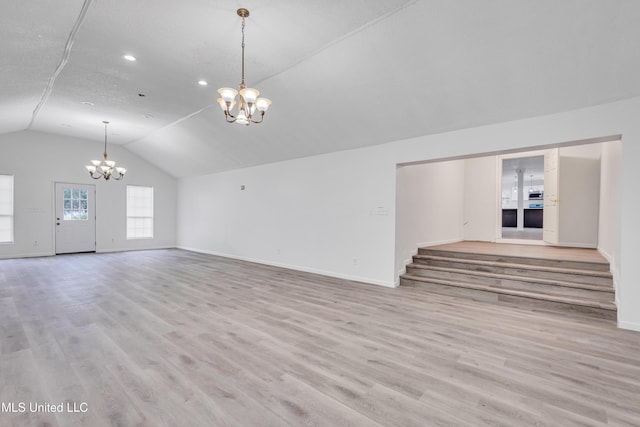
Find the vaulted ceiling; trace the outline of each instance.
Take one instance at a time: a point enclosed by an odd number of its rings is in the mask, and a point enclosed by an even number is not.
[[[6,0],[0,7],[0,134],[27,129],[100,141],[103,137],[102,120],[110,120],[110,142],[122,145],[177,177],[202,174],[398,140],[411,137],[569,110],[640,95],[640,25],[640,2],[633,0],[334,0],[312,1],[276,0],[108,0]],[[242,6],[252,11],[246,25],[246,82],[274,101],[262,124],[249,126],[226,124],[216,101],[218,87],[240,84],[240,20],[235,11]],[[135,63],[123,60],[125,53],[137,56]],[[197,85],[202,78],[210,85]]]

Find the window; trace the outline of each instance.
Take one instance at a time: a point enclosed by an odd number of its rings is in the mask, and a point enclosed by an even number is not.
[[[127,239],[153,238],[153,187],[134,186],[128,185],[127,188]]]
[[[0,175],[0,243],[12,243],[14,238],[13,233],[13,193],[14,177],[11,175]]]
[[[70,188],[64,188],[63,193],[63,204],[64,202],[63,217],[64,220],[88,220],[88,192],[86,189]]]

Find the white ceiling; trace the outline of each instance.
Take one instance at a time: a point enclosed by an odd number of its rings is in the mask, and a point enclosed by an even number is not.
[[[2,2],[0,17],[0,134],[27,129],[97,140],[103,139],[102,120],[110,120],[110,142],[121,144],[177,177],[195,175],[382,143],[405,138],[573,109],[640,95],[640,58],[638,54],[640,2],[633,0],[352,0],[348,1],[236,0],[106,0],[7,0]],[[216,102],[218,86],[237,86],[240,79],[240,19],[234,12],[240,6],[251,10],[246,29],[247,83],[274,101],[263,124],[248,127],[226,124]],[[65,46],[77,23],[67,62],[63,63]],[[133,63],[121,59],[125,52],[139,58]],[[206,88],[196,84],[201,78],[210,82]]]

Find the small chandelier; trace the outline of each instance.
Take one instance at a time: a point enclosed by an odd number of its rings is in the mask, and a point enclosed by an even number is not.
[[[106,180],[112,178],[116,180],[121,180],[124,176],[126,172],[126,169],[122,167],[115,167],[116,162],[108,159],[107,150],[107,129],[108,121],[103,121],[105,128],[105,142],[104,147],[103,160],[91,160],[92,165],[85,166],[89,173],[92,179],[104,178]]]
[[[256,89],[246,87],[245,82],[245,20],[250,14],[248,10],[244,8],[239,8],[236,13],[242,18],[242,45],[242,79],[239,88],[240,101],[237,112],[233,115],[232,110],[236,104],[236,95],[238,95],[238,91],[232,88],[224,87],[217,90],[221,97],[217,101],[225,114],[225,118],[228,123],[234,123],[243,124],[248,126],[252,123],[261,123],[267,110],[271,104],[271,100],[264,98],[258,98],[260,92]],[[254,114],[256,110],[261,113],[258,121],[254,120]]]

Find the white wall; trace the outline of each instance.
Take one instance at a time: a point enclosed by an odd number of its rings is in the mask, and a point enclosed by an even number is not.
[[[497,156],[491,156],[468,159],[464,160],[465,167],[464,178],[464,240],[477,241],[495,241],[496,237],[497,212],[499,207],[498,189],[499,183],[497,172]]]
[[[600,189],[601,187],[599,219],[598,249],[610,263],[615,287],[619,288],[620,273],[621,209],[621,202],[620,198],[621,188],[620,173],[622,162],[622,144],[619,140],[603,144],[601,160],[601,174]],[[618,301],[620,296],[618,291],[617,295]]]
[[[96,184],[96,209],[97,215],[96,228],[97,252],[168,247],[176,247],[176,214],[177,184],[176,179],[161,171],[127,150],[115,145],[109,147],[110,158],[128,169],[127,176],[121,181],[92,180],[84,167],[91,159],[100,158],[104,145],[96,142],[30,131],[0,135],[0,173],[14,175],[14,244],[0,244],[0,258],[12,257],[53,255],[55,251],[54,236],[54,182]],[[154,186],[154,205],[155,239],[126,240],[126,184]]]
[[[640,122],[637,117],[640,106],[640,97],[627,100],[556,114],[404,140],[381,145],[229,172],[181,180],[179,186],[178,236],[180,246],[328,273],[334,275],[355,277],[375,283],[393,286],[396,270],[394,249],[395,235],[396,164],[417,162],[483,153],[497,153],[513,150],[538,149],[548,145],[620,134],[623,142],[621,188],[621,260],[619,325],[640,330],[640,263],[636,262],[639,255],[640,223],[636,220],[640,199],[636,196],[640,173]],[[372,215],[372,210],[379,206],[389,215]],[[239,191],[240,184],[248,184],[246,192]],[[359,258],[359,265],[353,265],[353,258]]]
[[[389,286],[394,286],[393,269],[380,259],[394,261],[395,163],[389,162],[383,150],[374,147],[366,150],[366,157],[358,150],[328,154],[199,177],[181,179],[179,186],[179,247],[288,267]]]
[[[560,244],[564,246],[585,247],[596,248],[598,240],[598,230],[600,179],[600,156],[602,144],[588,144],[560,148],[561,174],[560,178],[562,206],[560,221]],[[464,165],[464,240],[488,241],[496,241],[496,229],[499,225],[498,210],[500,203],[498,169],[499,156],[488,156],[460,160]]]
[[[566,246],[597,248],[600,202],[600,170],[601,144],[589,144],[570,147],[563,147],[559,149],[559,223],[558,227],[559,235],[559,245]]]
[[[458,241],[463,240],[463,211],[465,160],[455,160],[453,161],[432,163],[399,167],[397,175],[396,204],[396,271],[401,274],[419,247]]]

